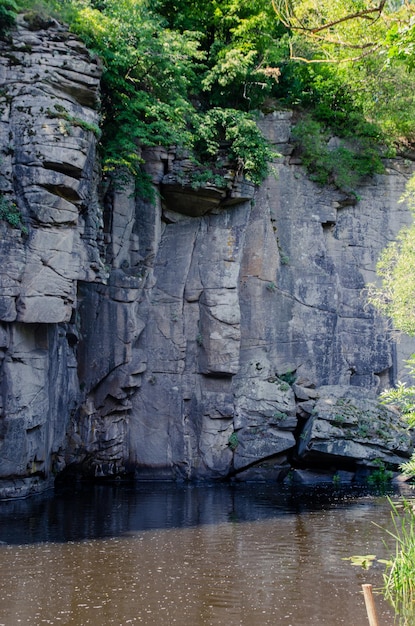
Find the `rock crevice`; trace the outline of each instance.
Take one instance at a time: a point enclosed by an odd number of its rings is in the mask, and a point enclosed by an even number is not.
[[[271,176],[257,189],[242,179],[226,179],[222,187],[209,184],[194,189],[189,160],[172,150],[150,148],[141,153],[155,190],[153,203],[140,197],[132,180],[121,190],[102,184],[97,156],[101,66],[65,28],[49,21],[33,31],[21,16],[8,44],[0,43],[0,143],[1,157],[0,190],[2,201],[16,204],[19,217],[15,224],[0,220],[2,264],[0,274],[0,497],[22,497],[51,485],[55,477],[166,479],[305,480],[307,471],[354,478],[382,463],[393,469],[411,454],[412,440],[398,416],[377,403],[376,393],[402,376],[401,363],[415,348],[407,337],[397,344],[388,335],[385,321],[364,301],[364,287],[375,278],[375,264],[382,249],[411,218],[408,208],[399,201],[412,166],[399,158],[387,164],[386,174],[374,176],[357,190],[360,200],[352,202],[336,189],[317,187],[291,153],[292,112],[283,110],[260,118],[259,125],[281,155],[274,163],[278,176]]]

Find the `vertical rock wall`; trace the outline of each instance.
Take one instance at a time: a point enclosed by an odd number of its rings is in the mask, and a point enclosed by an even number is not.
[[[380,252],[410,218],[407,208],[398,202],[412,169],[400,159],[387,164],[387,172],[365,182],[355,203],[338,191],[314,185],[291,153],[291,112],[278,112],[261,120],[263,130],[283,156],[275,162],[276,172],[257,191],[245,181],[231,181],[226,189],[209,186],[195,191],[186,181],[189,164],[172,150],[152,149],[143,155],[155,189],[154,202],[144,201],[132,182],[121,190],[102,191],[96,154],[100,65],[65,29],[50,21],[32,30],[22,16],[11,40],[0,45],[0,135],[1,157],[0,191],[4,202],[15,202],[22,220],[15,225],[0,220],[2,267],[0,274],[0,497],[24,496],[51,484],[55,475],[113,478],[132,476],[141,479],[283,478],[293,464],[347,468],[380,458],[395,464],[411,452],[410,438],[394,428],[393,435],[384,434],[388,418],[398,424],[398,416],[378,416],[372,404],[370,425],[364,428],[357,417],[362,400],[397,378],[401,362],[413,349],[408,339],[396,345],[388,336],[384,322],[365,302],[363,291],[367,282],[375,280],[375,264]],[[347,404],[349,412],[339,428],[338,413],[326,409]],[[361,443],[353,448],[344,444],[351,434]]]
[[[385,174],[369,180],[358,191],[359,202],[334,189],[315,186],[292,156],[290,112],[280,112],[263,119],[262,128],[283,155],[275,164],[276,175],[268,178],[253,197],[228,206],[224,199],[204,214],[202,201],[189,187],[187,200],[177,196],[171,173],[158,178],[162,199],[154,220],[161,220],[160,240],[150,264],[139,312],[146,326],[137,344],[148,357],[140,391],[133,396],[130,423],[130,455],[138,476],[198,478],[236,476],[242,479],[283,476],[298,451],[297,445],[310,429],[317,400],[325,387],[336,385],[339,398],[350,387],[354,387],[356,400],[363,394],[369,398],[396,379],[403,354],[407,357],[414,346],[406,339],[397,346],[388,335],[386,323],[366,302],[364,290],[367,283],[376,280],[375,265],[380,252],[410,218],[407,208],[399,202],[412,168],[399,159],[387,164]],[[349,465],[348,453],[340,453],[331,462]],[[379,447],[368,454],[366,461],[384,457]],[[340,448],[349,435],[344,433],[329,435],[341,439]],[[171,170],[168,154],[160,157]],[[368,432],[363,445],[367,446],[373,431]],[[146,211],[146,206],[138,204],[138,211]]]
[[[0,282],[1,355],[0,474],[2,478],[0,496],[23,496],[48,486],[65,463],[60,453],[64,450],[69,419],[77,412],[79,404],[76,345],[78,340],[75,318],[79,280],[103,280],[104,273],[99,251],[102,221],[97,195],[96,130],[98,126],[100,67],[80,42],[52,20],[39,25],[35,30],[21,17],[17,28],[9,40],[0,44],[0,191],[6,219],[0,221],[1,263]],[[20,219],[11,224],[6,220],[12,206]]]

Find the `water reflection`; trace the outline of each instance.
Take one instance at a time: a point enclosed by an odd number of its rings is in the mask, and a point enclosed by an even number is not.
[[[356,509],[355,515],[359,515],[358,510],[364,504],[366,508],[374,505],[375,500],[371,499],[366,489],[331,489],[320,487],[303,489],[271,486],[267,484],[251,485],[178,485],[166,483],[145,483],[134,486],[107,486],[81,487],[76,492],[65,490],[30,499],[5,502],[0,502],[0,542],[24,544],[49,541],[58,542],[119,536],[131,532],[154,529],[179,528],[227,522],[245,522],[290,515],[300,515],[308,511],[320,511],[327,508]]]
[[[372,519],[387,527],[391,518],[386,499],[353,492],[328,492],[322,489],[301,492],[258,485],[248,486],[183,487],[145,485],[134,488],[101,487],[80,491],[76,497],[63,493],[34,500],[0,504],[0,538],[7,543],[0,545],[0,625],[11,626],[22,624],[124,625],[129,624],[196,626],[291,626],[339,625],[368,626],[360,585],[364,582],[380,584],[381,570],[377,565],[369,574],[341,559],[354,554],[374,553],[385,556],[385,533],[372,524]],[[378,611],[384,626],[391,626],[393,619],[384,602],[377,598]]]

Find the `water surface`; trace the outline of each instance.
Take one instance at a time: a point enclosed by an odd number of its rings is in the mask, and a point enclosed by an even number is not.
[[[374,554],[385,558],[393,547],[384,531],[374,521],[386,528],[391,526],[390,507],[385,497],[358,492],[316,488],[301,491],[267,485],[182,486],[145,484],[132,487],[99,486],[72,493],[50,494],[30,500],[0,503],[0,606],[0,626],[60,624],[105,626],[135,624],[166,626],[313,626],[328,625],[369,626],[360,587],[365,581],[380,586],[383,569],[378,564],[367,572],[342,559],[357,554]],[[392,626],[394,618],[380,595],[376,600],[381,626]]]

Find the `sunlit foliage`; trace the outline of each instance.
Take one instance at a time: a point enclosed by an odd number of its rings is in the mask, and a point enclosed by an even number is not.
[[[318,179],[347,189],[357,184],[362,176],[380,171],[381,146],[387,145],[390,151],[399,143],[412,141],[415,115],[415,81],[406,71],[411,49],[412,28],[406,3],[363,0],[194,0],[72,0],[0,0],[14,19],[14,1],[21,9],[35,11],[50,10],[63,19],[104,62],[101,141],[104,171],[108,173],[125,169],[136,176],[140,175],[141,147],[156,145],[177,145],[190,152],[197,161],[215,159],[203,145],[206,128],[216,133],[216,142],[230,142],[235,169],[257,182],[268,172],[272,152],[266,146],[260,133],[253,130],[253,121],[258,111],[268,112],[283,108],[296,108],[301,116],[305,113],[318,123],[320,140],[336,136],[345,140],[339,155],[325,154]],[[223,110],[222,117],[234,120],[230,129],[219,122],[219,110]],[[239,137],[244,131],[249,135],[249,151]],[[307,63],[293,59],[293,48]],[[305,161],[307,151],[304,144],[302,151]],[[350,57],[359,58],[351,64]]]

